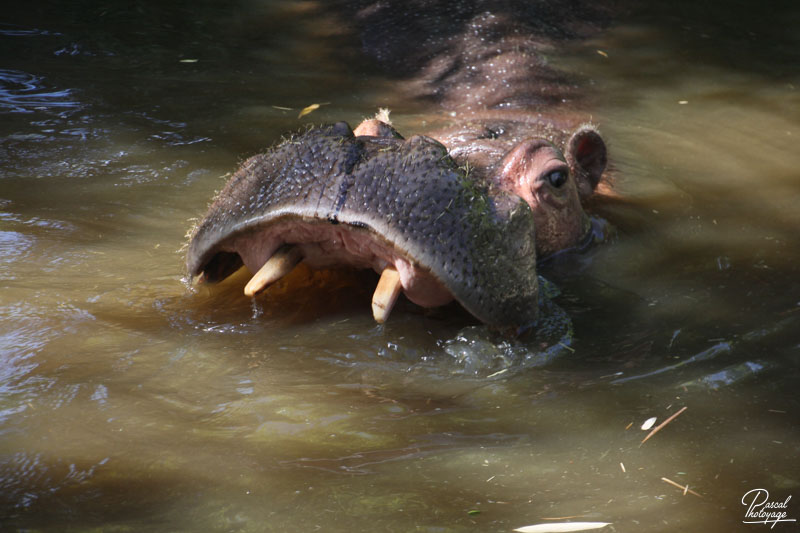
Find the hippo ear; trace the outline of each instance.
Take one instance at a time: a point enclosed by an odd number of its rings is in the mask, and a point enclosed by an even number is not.
[[[567,144],[567,152],[566,157],[575,177],[581,202],[587,200],[593,193],[599,182],[607,164],[607,152],[605,143],[599,133],[594,127],[587,125],[581,127],[573,133]]]
[[[354,136],[361,136],[378,137],[403,139],[402,135],[390,124],[374,118],[372,119],[366,119],[359,124],[354,131]]]

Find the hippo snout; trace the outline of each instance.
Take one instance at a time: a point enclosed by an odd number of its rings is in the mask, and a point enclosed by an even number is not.
[[[422,307],[434,307],[455,300],[478,319],[493,326],[524,327],[536,321],[538,302],[534,217],[527,202],[486,180],[486,176],[457,165],[442,144],[428,137],[356,136],[345,122],[311,129],[291,137],[262,154],[249,158],[234,174],[191,234],[186,260],[188,273],[202,282],[217,282],[245,265],[254,275],[244,292],[253,297],[303,261],[313,268],[345,267],[374,270],[381,276],[373,298],[373,314],[379,322],[386,320],[399,293]]]

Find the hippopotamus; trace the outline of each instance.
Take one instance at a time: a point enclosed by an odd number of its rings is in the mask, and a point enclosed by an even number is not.
[[[455,300],[480,321],[496,327],[526,328],[536,321],[538,305],[537,261],[584,242],[590,233],[589,219],[580,204],[594,192],[606,167],[606,146],[596,128],[578,117],[576,84],[551,66],[543,54],[560,39],[585,36],[605,17],[605,7],[579,0],[565,10],[556,2],[504,2],[427,0],[415,3],[367,0],[336,4],[331,9],[344,11],[340,20],[353,20],[365,53],[392,77],[400,100],[410,98],[437,106],[454,118],[450,127],[404,138],[382,117],[366,121],[353,130],[345,123],[311,128],[246,161],[228,182],[191,235],[186,262],[189,274],[204,282],[218,282],[244,265],[254,274],[244,292],[253,297],[303,261],[313,268],[344,267],[375,270],[380,276],[371,304],[376,321],[385,322],[400,292],[421,307],[437,307]]]
[[[519,131],[473,127],[440,134],[451,149],[431,137],[418,135],[405,139],[384,122],[375,120],[359,124],[355,132],[345,123],[312,128],[283,141],[265,153],[249,158],[227,183],[191,235],[186,261],[188,273],[202,282],[217,282],[244,266],[255,273],[244,292],[253,297],[303,261],[313,268],[344,266],[374,270],[381,275],[371,304],[376,321],[385,322],[400,292],[421,307],[438,307],[456,299],[470,314],[493,327],[524,329],[536,321],[538,306],[537,250],[544,254],[576,244],[588,231],[587,217],[580,206],[581,190],[593,190],[605,165],[605,146],[594,127],[584,126],[564,137],[564,148],[545,138],[526,138],[515,143]]]

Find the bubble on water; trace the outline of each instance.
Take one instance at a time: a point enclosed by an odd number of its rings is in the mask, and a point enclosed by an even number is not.
[[[476,375],[491,372],[495,372],[509,367],[512,362],[503,351],[500,345],[493,344],[488,338],[488,331],[485,327],[476,326],[463,329],[454,339],[446,341],[443,349],[465,373]]]
[[[108,390],[106,386],[102,385],[97,385],[91,397],[91,400],[96,401],[101,404],[105,404],[108,398]]]
[[[258,301],[256,298],[251,298],[251,318],[255,320],[262,316],[264,313],[264,309],[262,305]]]
[[[544,366],[550,364],[555,360],[576,352],[572,346],[573,328],[571,319],[568,314],[544,294],[557,295],[559,292],[556,286],[542,279],[544,288],[540,302],[540,318],[531,330],[520,336],[511,338],[495,332],[484,326],[473,326],[462,329],[455,337],[441,343],[443,351],[450,356],[450,362],[459,369],[452,372],[489,378],[504,376],[509,371]]]

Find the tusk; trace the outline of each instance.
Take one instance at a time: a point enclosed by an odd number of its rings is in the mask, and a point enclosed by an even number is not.
[[[384,323],[387,319],[402,289],[400,278],[398,271],[390,266],[383,270],[372,299],[372,308],[374,319],[380,324]]]
[[[283,245],[271,256],[251,279],[244,288],[244,294],[249,297],[253,297],[262,291],[270,285],[292,271],[297,264],[302,260],[302,254],[299,248],[291,245]]]

